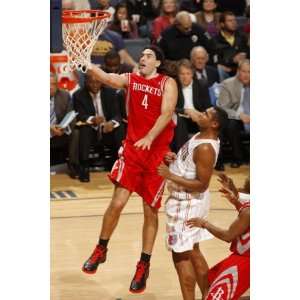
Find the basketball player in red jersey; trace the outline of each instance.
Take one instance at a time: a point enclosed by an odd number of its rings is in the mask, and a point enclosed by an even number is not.
[[[90,257],[84,264],[82,270],[87,273],[95,273],[99,264],[105,262],[108,242],[118,222],[122,210],[126,204],[132,192],[138,193],[143,199],[144,217],[142,251],[140,260],[137,264],[136,271],[130,286],[130,291],[134,293],[141,293],[146,287],[146,281],[149,275],[150,259],[158,228],[158,210],[161,205],[161,200],[164,188],[164,179],[158,175],[156,169],[163,160],[165,155],[169,150],[169,145],[172,141],[175,124],[172,119],[177,100],[177,88],[175,80],[157,72],[158,67],[163,63],[163,54],[159,48],[151,45],[143,50],[139,62],[139,69],[137,73],[117,74],[107,73],[92,64],[88,70],[103,83],[114,88],[126,88],[126,105],[128,117],[128,127],[126,139],[119,152],[119,158],[114,165],[109,176],[115,187],[112,199],[104,215],[103,221],[98,244]]]
[[[197,218],[191,219],[187,221],[187,225],[194,227],[198,227],[205,228],[216,237],[227,242],[231,242],[231,248],[232,254],[209,270],[208,275],[208,281],[210,286],[205,300],[237,300],[250,286],[250,200],[250,182],[249,177],[246,181],[243,189],[243,193],[238,193],[231,179],[222,173],[219,180],[222,184],[222,189],[220,190],[224,195],[235,207],[239,213],[238,217],[234,221],[227,230],[220,229],[203,219]]]

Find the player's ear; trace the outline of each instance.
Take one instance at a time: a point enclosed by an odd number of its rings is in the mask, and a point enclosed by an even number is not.
[[[157,69],[161,64],[161,61],[159,60],[157,60],[155,65]]]
[[[213,120],[212,122],[212,126],[214,129],[218,129],[219,128],[219,124],[217,120]]]

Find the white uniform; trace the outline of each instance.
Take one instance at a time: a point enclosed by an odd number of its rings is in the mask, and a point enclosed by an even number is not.
[[[165,204],[165,209],[167,217],[166,232],[166,242],[168,250],[172,250],[175,252],[182,252],[192,250],[194,244],[213,237],[206,229],[198,228],[189,228],[185,223],[188,219],[198,217],[203,218],[207,218],[210,206],[209,189],[202,193],[197,192],[189,193],[182,187],[168,180],[167,188],[171,193]],[[181,148],[177,155],[177,159],[172,163],[170,165],[170,171],[174,174],[189,179],[196,179],[196,166],[193,160],[194,149],[201,144],[211,144],[216,154],[215,163],[216,163],[219,151],[220,141],[211,139],[196,139],[198,134],[196,134]]]

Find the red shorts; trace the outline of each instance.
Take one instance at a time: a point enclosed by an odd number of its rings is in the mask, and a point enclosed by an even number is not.
[[[117,160],[112,168],[111,173],[108,175],[113,183],[118,183],[123,187],[127,189],[131,192],[135,192],[141,196],[146,203],[155,208],[160,208],[162,196],[164,190],[165,180],[157,174],[157,168],[163,160],[166,153],[170,151],[168,147],[160,148],[154,148],[149,151],[147,150],[139,150],[127,142],[126,141],[119,151],[119,159]]]
[[[207,296],[205,300],[228,300],[230,299],[235,300],[240,298],[240,296],[244,294],[250,286],[250,256],[243,256],[235,254],[231,254],[231,255],[210,269],[208,275],[208,279],[210,286]]]

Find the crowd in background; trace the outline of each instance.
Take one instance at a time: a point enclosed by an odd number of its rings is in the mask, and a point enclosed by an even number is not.
[[[111,16],[108,26],[99,37],[93,49],[91,58],[92,62],[101,66],[105,71],[119,74],[138,70],[138,63],[126,49],[124,40],[148,39],[149,43],[157,44],[162,50],[166,59],[161,71],[176,79],[178,88],[178,100],[176,109],[177,125],[171,147],[175,152],[188,140],[190,135],[198,132],[193,120],[197,112],[204,111],[211,106],[218,105],[227,111],[230,121],[221,138],[221,153],[216,168],[224,171],[224,162],[229,161],[231,167],[236,168],[249,161],[250,109],[250,10],[249,1],[223,0],[161,0],[76,0],[62,0],[62,9],[100,9],[110,12]],[[100,156],[104,159],[106,169],[110,168],[117,156],[117,151],[126,133],[125,91],[112,89],[103,85],[95,78],[78,73],[70,74],[77,84],[62,91],[59,77],[52,65],[50,100],[51,164],[67,157],[71,177],[78,178],[83,182],[89,181],[90,154],[91,148],[97,148]],[[78,113],[77,118],[67,130],[61,130],[57,125],[66,113],[74,109]]]

